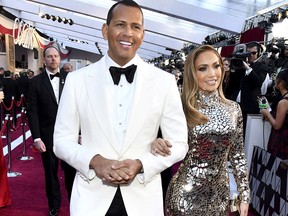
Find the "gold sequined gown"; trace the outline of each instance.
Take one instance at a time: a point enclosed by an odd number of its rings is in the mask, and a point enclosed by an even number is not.
[[[225,216],[229,214],[230,187],[229,186],[229,176],[227,164],[228,157],[231,163],[238,190],[240,193],[240,201],[250,203],[250,195],[247,166],[247,161],[244,153],[243,140],[243,131],[241,111],[239,105],[235,102],[226,103],[221,101],[218,92],[208,94],[203,92],[199,92],[198,109],[210,119],[206,124],[195,127],[188,132],[188,138],[189,150],[177,172],[173,177],[168,187],[165,204],[167,216],[178,216],[183,215],[196,216]]]

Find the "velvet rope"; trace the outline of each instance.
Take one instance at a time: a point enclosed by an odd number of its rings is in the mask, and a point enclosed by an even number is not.
[[[21,97],[19,101],[16,101],[13,96],[12,99],[11,103],[9,107],[6,107],[4,103],[2,103],[4,109],[8,111],[11,111],[13,107],[14,104],[16,107],[25,106],[27,103],[25,98],[24,95],[21,95]],[[16,126],[13,126],[13,124],[11,124],[11,130],[15,131],[19,129],[21,125],[22,121],[18,121],[17,119]],[[8,120],[5,119],[5,121],[2,127],[1,132],[1,136],[3,133],[6,129],[6,127]],[[24,113],[21,113],[19,117],[17,118],[19,119],[23,119],[21,118],[23,114]],[[25,116],[25,120],[28,121],[27,118],[26,114]]]
[[[16,101],[15,99],[14,104],[17,106],[15,107],[20,107],[22,103],[22,98],[21,96],[20,101]]]
[[[21,97],[19,101],[16,101],[13,96],[12,99],[11,103],[8,107],[4,104],[6,103],[1,103],[3,104],[3,108],[7,111],[10,111],[13,107],[14,104],[16,107],[20,107],[21,105],[23,106],[27,105],[27,103],[26,99],[22,94]]]
[[[3,104],[3,108],[8,111],[10,111],[12,108],[14,103],[14,99],[13,97],[11,103],[9,107],[6,107],[5,103],[1,103]]]

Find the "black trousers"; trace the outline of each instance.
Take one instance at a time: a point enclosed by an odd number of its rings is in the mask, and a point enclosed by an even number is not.
[[[76,172],[76,169],[72,167],[68,164],[65,162],[61,160],[60,165],[61,163],[61,168],[63,169],[65,178],[65,186],[67,193],[69,202],[70,202],[72,189],[75,176]]]
[[[105,216],[128,216],[123,200],[121,192],[119,185],[116,192],[116,193],[108,210]]]
[[[58,208],[59,210],[61,203],[61,193],[59,181],[58,176],[58,166],[59,162],[52,149],[46,149],[46,152],[41,153],[42,161],[44,169],[45,175],[46,197],[47,195],[49,209],[53,209]]]

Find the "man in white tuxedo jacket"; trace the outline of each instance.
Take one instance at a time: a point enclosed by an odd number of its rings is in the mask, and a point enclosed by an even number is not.
[[[55,127],[54,138],[54,151],[57,156],[78,170],[74,182],[70,206],[70,212],[72,216],[126,216],[159,216],[164,215],[161,181],[161,172],[175,163],[183,159],[188,151],[187,138],[187,125],[174,76],[144,62],[136,53],[143,40],[144,35],[143,14],[138,4],[132,1],[119,1],[112,6],[108,13],[107,20],[102,29],[104,39],[108,40],[109,49],[106,55],[98,62],[69,74],[66,81],[58,111]],[[151,152],[151,144],[156,138],[160,126],[163,138],[172,144],[170,157],[154,156]],[[127,66],[132,69],[131,75],[118,74]],[[81,128],[82,144],[78,144],[78,136]],[[114,70],[121,78],[112,77]],[[118,69],[112,67],[122,67]]]

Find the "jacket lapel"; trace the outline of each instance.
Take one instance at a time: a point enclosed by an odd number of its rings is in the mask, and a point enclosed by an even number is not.
[[[60,72],[59,87],[59,102],[61,97],[61,96],[65,82],[65,78],[66,78],[64,74]]]
[[[100,127],[108,140],[115,150],[118,153],[115,143],[115,139],[113,127],[112,116],[112,108],[111,97],[107,93],[106,84],[105,73],[109,73],[109,71],[105,69],[105,62],[103,58],[97,62],[100,64],[94,64],[93,66],[85,76],[85,80],[89,102],[91,103],[93,114],[97,120]]]

